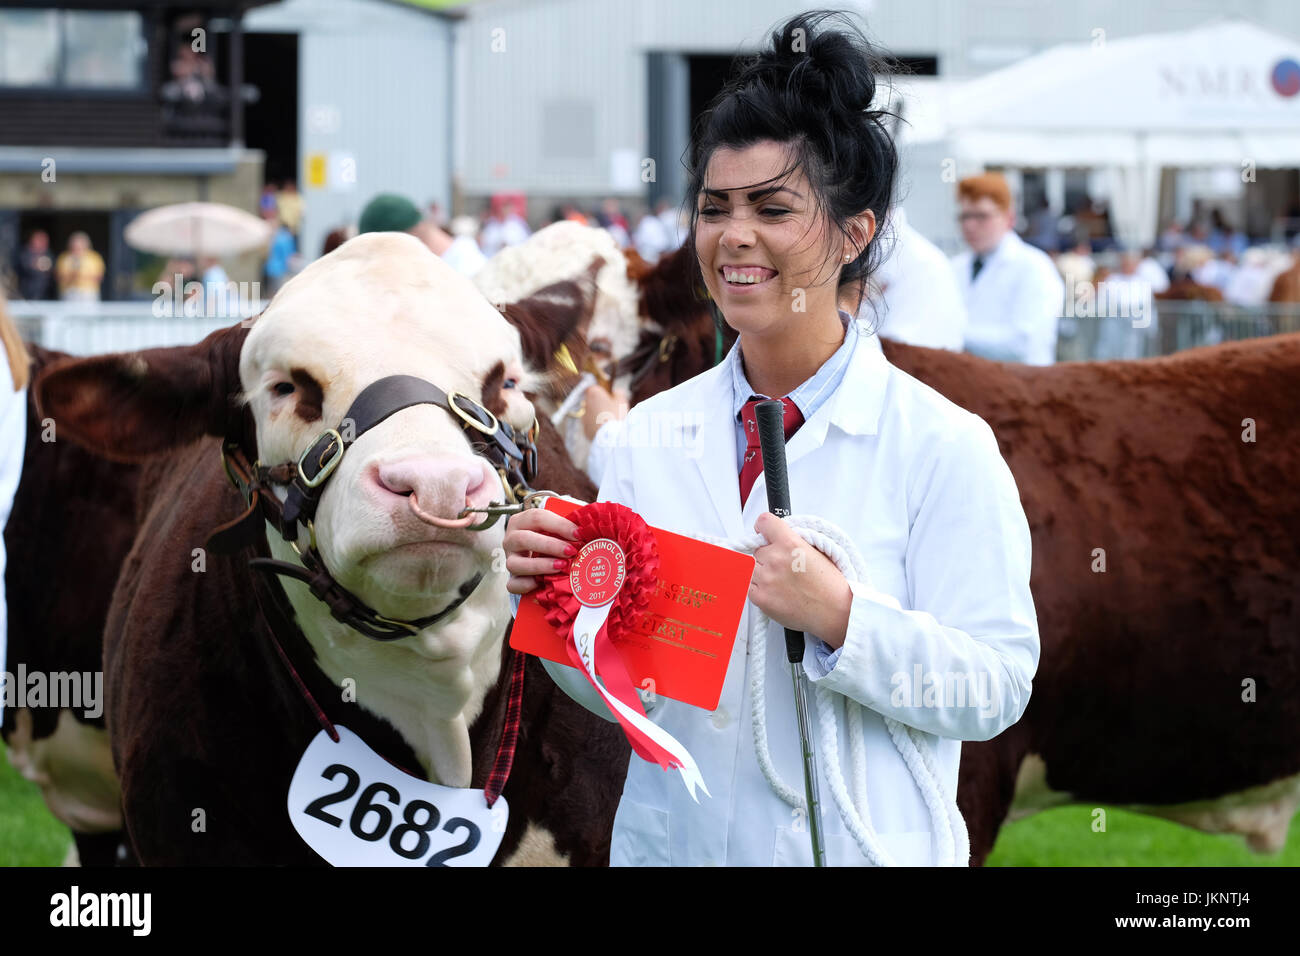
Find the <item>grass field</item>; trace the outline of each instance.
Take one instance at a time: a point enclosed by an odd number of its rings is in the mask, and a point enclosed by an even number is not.
[[[59,865],[63,860],[71,843],[70,831],[48,813],[38,788],[20,776],[9,763],[4,746],[0,743],[0,865],[13,866],[42,866]]]
[[[1072,806],[1047,811],[1003,828],[988,865],[997,866],[1300,866],[1300,814],[1293,820],[1286,847],[1277,855],[1263,856],[1251,853],[1239,837],[1207,835],[1166,821],[1107,808],[1107,832],[1092,832],[1092,807]],[[69,831],[48,813],[37,788],[16,773],[5,756],[0,756],[0,865],[59,865],[71,843]]]

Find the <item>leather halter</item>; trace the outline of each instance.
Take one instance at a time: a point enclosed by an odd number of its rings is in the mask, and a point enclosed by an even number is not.
[[[676,333],[666,333],[657,340],[647,337],[642,345],[616,362],[611,374],[611,378],[616,378],[631,371],[628,389],[630,393],[659,364],[667,362],[678,344],[679,338]]]
[[[498,472],[506,496],[516,503],[525,497],[537,472],[537,420],[527,432],[517,437],[512,427],[461,392],[446,392],[424,379],[399,374],[371,382],[355,399],[337,428],[326,429],[295,462],[269,466],[250,462],[238,441],[228,436],[221,450],[227,475],[248,506],[241,516],[218,528],[209,538],[211,548],[230,552],[253,542],[262,531],[260,517],[276,528],[301,559],[304,566],[268,558],[252,558],[249,565],[262,572],[292,577],[307,584],[314,596],[326,604],[335,618],[374,639],[385,641],[408,637],[452,614],[474,591],[483,578],[482,571],[461,586],[459,595],[448,607],[435,614],[412,620],[395,620],[379,614],[334,580],[317,549],[313,520],[326,484],[356,439],[401,409],[421,404],[437,405],[456,417],[477,452],[487,458]],[[274,485],[289,486],[283,506],[271,489]],[[301,528],[309,532],[309,544],[305,550],[297,544]]]

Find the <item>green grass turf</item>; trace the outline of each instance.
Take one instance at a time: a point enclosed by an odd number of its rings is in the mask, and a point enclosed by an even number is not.
[[[1300,813],[1293,819],[1285,848],[1276,855],[1257,855],[1248,850],[1240,837],[1207,835],[1171,822],[1112,808],[1106,808],[1106,832],[1092,832],[1092,807],[1070,806],[1046,811],[1002,828],[988,866],[1300,866]],[[48,866],[61,864],[71,842],[70,831],[48,813],[37,786],[21,778],[10,765],[0,743],[0,866],[31,865]]]
[[[1097,867],[1141,866],[1300,866],[1300,812],[1293,818],[1285,846],[1278,854],[1257,854],[1249,850],[1240,836],[1206,834],[1169,821],[1109,807],[1105,808],[1105,832],[1093,832],[1093,808],[1081,805],[1061,807],[1039,813],[1003,827],[986,866],[1074,866]]]
[[[0,743],[0,866],[51,866],[61,864],[72,842],[69,830],[49,813],[38,788],[32,783],[22,778],[10,764],[4,746]]]

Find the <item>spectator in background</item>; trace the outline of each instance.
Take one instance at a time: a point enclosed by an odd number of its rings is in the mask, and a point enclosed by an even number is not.
[[[1014,231],[1015,216],[1006,179],[995,172],[962,179],[958,185],[962,237],[970,248],[950,261],[967,309],[966,351],[991,359],[1039,365],[1054,364],[1058,322],[1062,310],[1064,285],[1048,255],[1024,242]]]
[[[206,256],[201,259],[199,264],[202,271],[203,299],[203,315],[213,317],[234,316],[240,305],[237,290],[232,290],[229,278],[219,258],[212,256]]]
[[[413,202],[397,194],[381,194],[370,201],[362,213],[358,229],[359,233],[391,231],[406,232],[418,238],[440,258],[450,257],[447,263],[463,275],[472,275],[486,261],[481,251],[476,258],[463,242],[458,247],[452,236],[424,218]]]
[[[666,213],[675,213],[676,207],[670,200],[662,198],[655,203],[654,211],[649,211],[640,219],[633,235],[633,244],[639,255],[649,263],[653,264],[663,255],[678,248],[680,240],[674,231],[670,231],[669,224],[666,220]]]
[[[1228,285],[1236,269],[1236,257],[1230,252],[1226,252],[1221,255],[1215,255],[1212,249],[1205,246],[1206,254],[1202,257],[1199,265],[1195,267],[1192,273],[1192,277],[1198,284],[1215,288],[1222,292]]]
[[[451,241],[439,255],[460,274],[471,277],[483,267],[487,261],[476,240],[479,226],[472,216],[459,216],[451,221]]]
[[[101,285],[105,271],[104,261],[92,247],[89,235],[81,230],[70,235],[67,250],[58,257],[55,268],[61,298],[66,301],[98,302],[101,297]]]
[[[1096,269],[1096,264],[1091,254],[1090,244],[1081,241],[1072,250],[1059,254],[1055,260],[1056,267],[1063,280],[1066,301],[1078,301],[1080,297],[1080,288],[1093,282]]]
[[[572,221],[584,225],[588,225],[588,219],[574,203],[564,203],[566,204],[553,206],[550,223],[565,221]]]
[[[895,206],[889,221],[893,232],[893,244],[888,256],[874,275],[881,289],[878,306],[868,295],[857,309],[857,318],[876,319],[874,342],[881,336],[910,344],[961,351],[965,340],[967,313],[960,290],[944,253],[908,223],[903,206]]]
[[[440,203],[436,200],[430,200],[427,206],[428,213],[427,219],[440,229],[449,229],[447,216]]]
[[[1248,238],[1242,233],[1237,231],[1227,220],[1220,209],[1216,208],[1211,211],[1211,229],[1205,243],[1217,254],[1230,253],[1235,259],[1241,257],[1248,245]]]
[[[259,200],[259,211],[263,218],[267,218],[267,214],[277,214],[278,204],[276,190],[272,183],[266,183],[263,188]]]
[[[526,240],[531,233],[514,196],[494,199],[479,239],[481,250],[489,258],[506,246],[519,244]]]
[[[273,297],[279,290],[290,275],[292,258],[297,251],[297,241],[292,231],[274,209],[269,213],[263,210],[263,218],[272,223],[273,232],[264,269],[267,286],[266,298]]]
[[[1141,358],[1147,354],[1146,342],[1155,336],[1157,326],[1152,287],[1140,272],[1141,254],[1135,250],[1125,249],[1121,254],[1119,268],[1109,273],[1097,286],[1097,309],[1098,337],[1095,358],[1100,360]]]
[[[36,230],[30,235],[27,243],[20,252],[17,270],[19,297],[28,300],[44,300],[52,297],[54,273],[54,260],[51,254],[48,234],[42,230]]]
[[[658,217],[664,225],[670,239],[670,251],[674,251],[682,246],[686,239],[689,229],[689,218],[681,205],[671,203],[667,208],[660,212]]]
[[[1170,300],[1218,302],[1223,302],[1222,293],[1216,287],[1200,284],[1194,277],[1202,267],[1213,259],[1213,255],[1207,246],[1191,243],[1183,245],[1177,252],[1174,266],[1171,272],[1170,287],[1159,297]]]
[[[287,227],[296,240],[300,233],[301,222],[303,213],[303,202],[294,180],[286,180],[276,197],[276,207],[278,211],[279,221]]]
[[[1152,293],[1158,295],[1168,290],[1170,283],[1169,275],[1164,266],[1157,260],[1155,250],[1149,249],[1142,254],[1137,269],[1138,274],[1149,286]]]
[[[191,259],[184,257],[174,257],[169,259],[161,271],[154,285],[163,287],[159,290],[159,301],[168,314],[181,315],[175,309],[176,304],[188,298],[193,298],[196,294],[195,290],[186,288],[188,284],[194,280],[195,266]]]
[[[631,244],[628,223],[619,206],[617,200],[610,198],[603,200],[601,210],[597,215],[597,219],[601,227],[612,235],[620,249],[627,249]]]
[[[1170,220],[1166,224],[1157,241],[1157,250],[1163,253],[1176,253],[1188,240],[1181,225],[1176,220]]]
[[[1060,248],[1057,224],[1057,217],[1052,211],[1046,198],[1040,198],[1037,209],[1029,216],[1029,222],[1025,240],[1030,244],[1046,252],[1056,252]]]
[[[1242,255],[1240,264],[1223,288],[1225,302],[1243,306],[1259,306],[1268,301],[1281,265],[1267,249],[1257,247],[1247,249]]]

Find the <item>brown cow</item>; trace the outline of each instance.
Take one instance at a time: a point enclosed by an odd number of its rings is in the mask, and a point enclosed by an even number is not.
[[[1300,799],[1300,504],[1291,484],[1300,472],[1300,421],[1295,412],[1300,386],[1300,334],[1240,341],[1148,360],[1065,364],[1044,368],[1007,364],[885,341],[889,361],[988,421],[1016,478],[1033,536],[1033,587],[1043,649],[1032,698],[1022,721],[995,740],[964,747],[958,799],[970,827],[973,859],[985,857],[1006,814],[1077,802],[1127,805],[1212,832],[1241,833],[1255,850],[1280,849]]]
[[[135,534],[135,502],[139,465],[106,460],[59,436],[36,412],[33,393],[29,391],[26,442],[22,474],[5,534],[9,645],[6,668],[13,674],[102,675],[102,629],[118,573]],[[82,706],[58,706],[53,702],[4,709],[3,732],[9,759],[20,774],[38,785],[51,812],[72,830],[82,864],[111,865],[121,840],[120,797],[109,751],[101,698]],[[50,364],[69,357],[29,343],[33,377]]]
[[[249,569],[250,555],[293,559],[281,536],[258,534],[244,552],[230,557],[203,550],[210,533],[246,510],[223,473],[219,438],[241,437],[249,459],[293,460],[326,423],[337,422],[368,382],[398,373],[440,379],[522,433],[533,413],[522,397],[520,339],[472,289],[407,237],[377,234],[352,241],[290,282],[254,326],[217,332],[197,346],[61,362],[43,372],[34,387],[44,415],[55,417],[61,431],[100,453],[133,460],[153,456],[144,472],[141,527],[116,588],[104,639],[109,724],[127,831],[143,863],[320,862],[291,828],[283,810],[288,781],[301,752],[320,727],[271,639],[272,632],[310,695],[332,719],[357,733],[391,762],[442,783],[482,787],[501,741],[510,653],[502,638],[509,615],[502,575],[484,572],[502,531],[443,530],[458,506],[488,502],[497,476],[468,456],[472,448],[448,411],[428,405],[405,406],[357,438],[321,496],[314,522],[321,556],[339,584],[382,615],[377,622],[423,617],[452,600],[456,613],[391,644],[373,641],[330,617],[302,585],[261,577]],[[506,790],[511,816],[496,862],[603,863],[628,748],[617,728],[592,716],[555,689],[540,666],[526,663],[519,744]],[[537,485],[589,498],[595,489],[567,464],[554,432],[542,427]],[[518,304],[516,319],[556,308],[556,289],[544,301]]]

